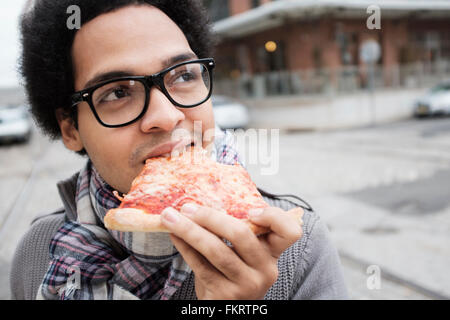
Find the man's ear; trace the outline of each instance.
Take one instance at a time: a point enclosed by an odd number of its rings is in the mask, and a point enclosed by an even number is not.
[[[55,113],[60,129],[64,145],[70,150],[77,152],[83,150],[84,148],[79,132],[75,126],[74,120],[63,113],[65,112],[61,109],[57,109]]]

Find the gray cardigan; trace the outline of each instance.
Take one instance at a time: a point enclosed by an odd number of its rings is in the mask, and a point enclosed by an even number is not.
[[[279,276],[277,280],[264,297],[271,300],[279,299],[283,300],[294,299],[347,299],[348,297],[338,253],[330,241],[328,230],[315,212],[305,210],[302,238],[284,252],[278,260]],[[59,192],[65,208],[35,219],[27,233],[23,236],[16,249],[12,264],[10,280],[12,299],[35,299],[40,285],[49,263],[49,244],[57,230],[66,220],[76,220],[75,194],[77,175],[58,184]],[[193,272],[183,283],[182,287],[174,294],[173,299],[196,299]],[[287,210],[297,205],[287,200],[275,199],[271,197],[263,197],[272,206],[276,206]]]

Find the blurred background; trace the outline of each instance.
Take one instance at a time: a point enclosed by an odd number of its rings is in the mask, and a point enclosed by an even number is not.
[[[308,201],[329,227],[331,239],[339,251],[351,299],[450,299],[450,278],[448,271],[450,260],[450,68],[450,1],[444,0],[339,0],[205,0],[218,38],[213,104],[217,123],[224,129],[279,129],[279,169],[275,175],[261,175],[261,164],[248,163],[247,168],[257,185],[272,193],[297,195]],[[26,0],[2,1],[0,8],[0,33],[2,44],[0,55],[0,191],[4,199],[0,203],[0,298],[8,299],[10,262],[17,243],[38,214],[61,206],[55,183],[80,169],[85,160],[65,150],[60,142],[51,142],[41,135],[28,114],[26,100],[16,71],[19,52],[17,20]],[[240,145],[242,154],[248,154],[249,145]],[[245,131],[237,130],[236,135],[245,135]]]

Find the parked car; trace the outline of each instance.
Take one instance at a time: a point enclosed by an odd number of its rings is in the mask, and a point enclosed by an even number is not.
[[[443,115],[445,114],[450,115],[450,80],[443,82],[432,88],[422,97],[417,100],[415,104],[414,110],[414,114],[416,117],[420,117],[436,115]]]
[[[31,133],[32,127],[28,112],[26,107],[22,105],[8,105],[4,106],[0,106],[0,141],[4,142],[15,141],[25,142],[29,140]]]
[[[212,98],[213,110],[215,118],[217,125],[223,129],[231,129],[246,128],[249,122],[249,116],[248,107],[242,104],[227,97],[223,96],[218,96],[214,95]]]

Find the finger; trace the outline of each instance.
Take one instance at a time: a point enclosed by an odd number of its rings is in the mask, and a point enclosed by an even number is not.
[[[171,234],[170,237],[174,245],[182,256],[185,261],[190,267],[194,273],[197,278],[201,281],[208,283],[212,279],[216,279],[225,276],[211,265],[202,255],[183,240],[175,235]]]
[[[215,235],[192,221],[172,208],[166,208],[161,215],[163,225],[167,227],[174,235],[184,240],[190,246],[196,250],[207,259],[210,263],[230,280],[234,282],[241,281],[240,274],[248,268],[232,249],[227,246],[224,242]]]
[[[302,227],[303,223],[302,218],[304,211],[300,208],[295,208],[287,212],[279,208],[273,207],[268,207],[262,211],[250,212],[249,219],[254,223],[261,226],[270,228],[271,232],[261,239],[265,239],[270,249],[273,256],[277,258],[290,246],[298,240],[302,236],[303,232]]]
[[[233,247],[241,259],[248,265],[254,268],[259,269],[266,264],[267,260],[270,256],[267,251],[262,246],[260,242],[248,226],[247,224],[240,220],[223,212],[211,208],[203,207],[189,203],[182,206],[180,212],[188,216],[191,220],[220,237],[230,241],[233,245]]]

